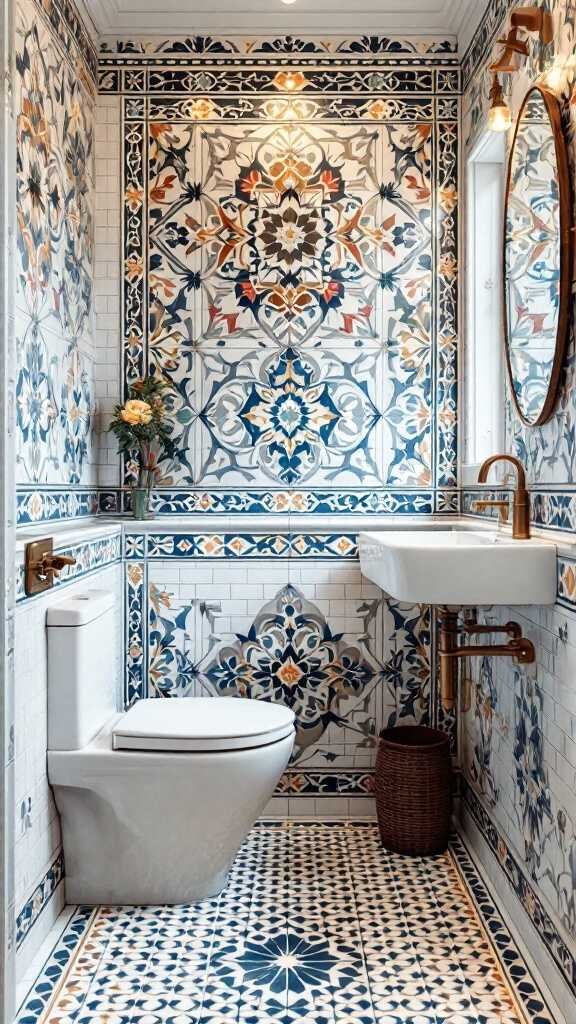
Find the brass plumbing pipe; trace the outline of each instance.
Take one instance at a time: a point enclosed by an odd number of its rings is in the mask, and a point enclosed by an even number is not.
[[[450,711],[455,709],[457,701],[457,663],[460,658],[484,656],[497,657],[512,657],[522,664],[529,664],[535,661],[535,650],[532,642],[522,635],[522,629],[518,623],[510,621],[501,626],[479,625],[471,619],[464,620],[461,627],[458,622],[459,612],[447,608],[439,608],[439,665],[441,702],[444,709]],[[459,644],[458,640],[461,635],[468,636],[493,634],[504,633],[510,638],[506,644]]]

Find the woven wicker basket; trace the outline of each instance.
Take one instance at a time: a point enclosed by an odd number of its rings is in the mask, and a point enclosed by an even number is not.
[[[449,739],[444,733],[430,728],[406,726],[382,730],[380,734],[375,776],[375,791],[380,835],[384,847],[395,852],[413,855],[430,855],[443,852],[448,844],[451,816],[451,765]]]

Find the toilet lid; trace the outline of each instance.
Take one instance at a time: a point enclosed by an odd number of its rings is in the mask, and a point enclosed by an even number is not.
[[[113,727],[113,748],[164,751],[210,751],[254,748],[278,741],[290,735],[294,728],[294,713],[286,707],[262,700],[223,697],[219,698],[198,698],[142,699],[132,706]]]

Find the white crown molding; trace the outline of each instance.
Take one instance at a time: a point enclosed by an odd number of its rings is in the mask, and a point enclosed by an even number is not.
[[[288,6],[276,0],[158,0],[80,0],[101,35],[121,35],[125,36],[211,34],[242,35],[275,33],[292,35],[303,34],[325,36],[354,34],[402,35],[460,37],[460,51],[465,48],[486,8],[488,0],[357,0],[355,7],[347,0],[299,0]]]

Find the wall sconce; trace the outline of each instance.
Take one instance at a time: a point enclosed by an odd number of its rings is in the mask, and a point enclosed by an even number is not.
[[[493,77],[492,86],[490,92],[490,107],[487,120],[487,126],[490,131],[501,132],[506,132],[511,128],[512,122],[512,117],[511,112],[506,102],[497,72],[493,70]]]
[[[537,7],[516,8],[512,13],[510,19],[511,28],[506,38],[496,41],[505,47],[500,59],[491,66],[493,70],[500,72],[513,73],[519,69],[515,59],[516,55],[523,57],[527,56],[529,51],[527,42],[519,36],[520,30],[532,34],[536,34],[541,44],[546,45],[553,40],[553,21],[550,12]]]
[[[506,38],[497,40],[498,44],[503,45],[504,49],[499,59],[491,65],[491,70],[498,73],[514,73],[519,69],[515,59],[515,55],[528,56],[528,46],[526,42],[518,38],[518,27],[513,27],[509,32]]]
[[[512,12],[511,19],[511,25],[515,28],[523,28],[526,32],[537,34],[541,43],[548,45],[553,40],[553,20],[550,12],[539,7],[531,6],[532,7],[519,8]]]
[[[551,13],[538,7],[532,6],[513,10],[510,17],[511,27],[506,37],[497,41],[504,48],[499,58],[489,67],[493,74],[492,86],[490,92],[490,107],[487,123],[489,130],[502,132],[510,129],[512,122],[512,116],[505,99],[498,74],[512,74],[519,70],[518,58],[525,57],[529,54],[528,42],[520,36],[520,31],[537,34],[540,44],[547,45],[553,40],[553,22]]]

